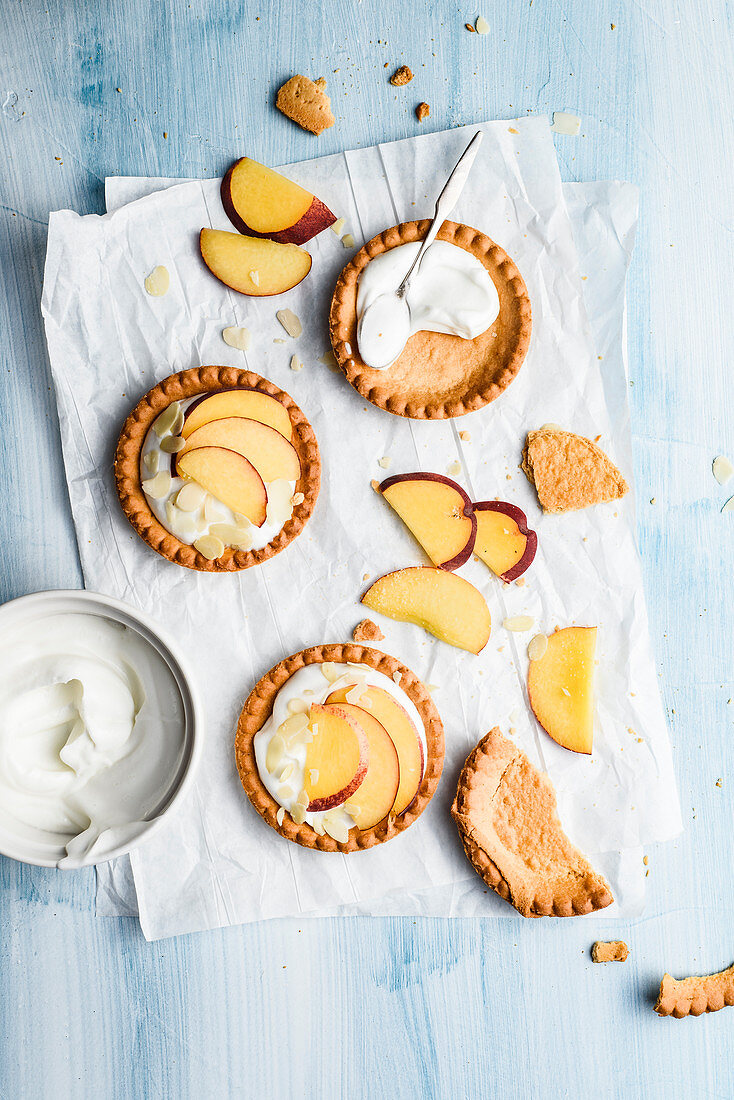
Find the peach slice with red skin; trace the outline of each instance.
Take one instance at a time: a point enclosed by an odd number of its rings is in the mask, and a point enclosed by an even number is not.
[[[186,447],[177,455],[177,466],[180,470],[182,458],[196,449],[206,447],[222,447],[238,453],[250,461],[266,484],[278,479],[297,482],[301,474],[300,461],[294,448],[276,429],[257,421],[240,417],[229,417],[211,421],[192,432],[186,440]]]
[[[242,157],[232,165],[222,180],[221,189],[222,204],[231,222],[240,233],[284,243],[299,245],[306,242],[335,222],[335,216],[322,201],[302,187],[275,171],[247,157]]]
[[[219,446],[206,446],[179,455],[178,472],[182,477],[194,481],[231,509],[246,516],[254,525],[260,527],[266,519],[267,505],[267,492],[262,478],[251,462],[239,453]]]
[[[212,421],[236,416],[256,420],[273,428],[290,442],[292,435],[292,424],[287,410],[281,402],[260,391],[241,388],[235,388],[205,394],[193,401],[186,411],[181,434],[185,440],[197,429]]]
[[[399,784],[392,807],[392,812],[396,815],[403,813],[414,801],[422,780],[425,764],[421,738],[407,712],[387,690],[371,685],[365,685],[365,689],[360,697],[357,707],[375,718],[386,730],[396,749],[399,762]],[[331,692],[326,703],[344,703],[348,692],[353,690],[354,685]]]
[[[465,579],[452,572],[430,567],[410,567],[387,574],[375,582],[362,597],[362,603],[374,610],[400,621],[413,622],[449,644],[476,654],[484,648],[490,636],[491,620],[489,609],[481,593]]]
[[[380,491],[426,552],[434,565],[449,571],[460,567],[470,558],[475,541],[477,524],[471,499],[458,484],[447,477],[438,474],[419,472],[392,476],[381,483]]]
[[[517,579],[529,568],[535,557],[538,541],[536,532],[528,528],[526,516],[520,508],[511,503],[497,500],[488,500],[474,503],[477,529],[473,551],[495,574],[508,583]]]
[[[591,754],[593,743],[593,677],[597,627],[569,627],[550,634],[546,651],[542,657],[530,662],[528,673],[528,691],[531,707],[539,723],[558,744],[577,753]]]
[[[393,808],[400,784],[400,767],[398,753],[393,741],[385,728],[373,714],[358,706],[340,701],[340,709],[358,723],[366,735],[369,751],[369,762],[367,772],[348,809],[360,830],[370,829],[382,821]]]
[[[281,294],[299,284],[310,271],[312,260],[308,253],[292,244],[281,244],[271,240],[218,230],[203,228],[200,232],[199,245],[202,259],[213,275],[230,288],[248,296],[263,297]]]
[[[309,729],[314,735],[307,747],[305,763],[305,779],[304,788],[309,798],[308,812],[325,811],[342,804],[358,791],[367,774],[369,763],[369,742],[362,726],[342,707],[323,704],[312,704],[309,714]]]

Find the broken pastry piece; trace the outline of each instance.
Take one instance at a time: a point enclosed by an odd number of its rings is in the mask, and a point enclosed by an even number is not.
[[[617,961],[624,962],[628,958],[629,950],[627,944],[622,941],[597,941],[592,945],[591,954],[593,963],[603,963]]]
[[[526,917],[582,915],[609,906],[613,900],[609,886],[564,834],[556,810],[556,795],[549,778],[532,764],[526,754],[494,728],[483,738],[469,756],[461,773],[452,813],[460,832],[466,855],[484,881]]]
[[[522,459],[522,468],[528,479],[534,485],[544,513],[556,513],[575,510],[624,497],[629,487],[621,474],[600,448],[590,440],[551,425],[528,433]]]
[[[364,619],[354,628],[353,635],[353,641],[356,643],[374,642],[384,640],[384,635],[376,623],[369,619]]]
[[[658,1015],[679,1018],[691,1015],[697,1016],[707,1012],[717,1011],[726,1006],[734,1006],[734,964],[726,970],[702,977],[693,976],[678,980],[666,973],[662,980],[658,997],[654,1007]]]
[[[278,91],[276,105],[281,112],[304,129],[316,135],[322,134],[323,130],[334,125],[334,117],[331,111],[330,98],[325,92],[326,81],[322,76],[314,82],[299,73],[288,80]]]

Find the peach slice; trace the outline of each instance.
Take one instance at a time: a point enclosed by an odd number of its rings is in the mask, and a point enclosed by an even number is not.
[[[399,786],[392,805],[392,812],[396,815],[403,813],[413,802],[421,783],[424,770],[423,745],[417,730],[406,711],[390,693],[379,687],[367,685],[356,707],[376,719],[387,732],[397,752],[399,764]],[[326,703],[344,703],[348,692],[352,690],[353,685],[331,692]],[[361,795],[356,801],[361,804]]]
[[[447,570],[453,570],[464,564],[470,557],[475,541],[477,523],[470,498],[458,484],[443,475],[428,473],[413,473],[387,478],[380,486],[381,493],[410,530],[435,565]]]
[[[287,409],[277,399],[256,390],[238,389],[229,389],[210,394],[206,394],[196,400],[188,407],[180,434],[185,440],[197,429],[212,421],[238,416],[258,421],[273,428],[290,442],[292,435],[292,425]]]
[[[348,809],[360,830],[370,829],[384,819],[394,806],[400,783],[400,767],[398,753],[394,743],[384,726],[371,714],[361,707],[344,702],[339,708],[359,724],[367,737],[369,749],[369,763],[367,772]]]
[[[231,222],[240,233],[267,238],[283,243],[302,244],[336,222],[335,216],[322,201],[306,190],[277,172],[247,157],[243,157],[230,167],[221,184],[221,198],[224,209]]]
[[[243,514],[255,525],[261,527],[266,518],[267,494],[262,478],[251,462],[240,454],[220,446],[207,446],[179,455],[178,470],[180,475],[195,482],[234,511]]]
[[[310,271],[312,261],[309,254],[296,246],[219,230],[203,228],[200,233],[200,251],[205,264],[216,278],[234,290],[249,296],[271,296],[285,292],[300,283]]]
[[[312,740],[308,743],[305,762],[305,781],[304,788],[309,799],[307,807],[308,811],[323,811],[342,804],[359,789],[367,774],[369,763],[369,742],[363,728],[343,707],[320,704],[312,704],[309,714],[309,729],[314,735]]]
[[[575,752],[591,754],[593,741],[593,674],[597,627],[571,627],[559,630],[549,635],[547,649],[542,657],[530,662],[528,674],[528,690],[531,707],[540,724],[557,743]]]
[[[508,502],[488,500],[474,504],[477,524],[477,531],[474,552],[493,572],[506,582],[514,581],[524,573],[533,562],[537,548],[537,534],[528,528],[526,516],[520,508]]]
[[[481,593],[466,580],[454,573],[432,567],[409,567],[383,576],[370,587],[362,598],[362,602],[372,609],[397,620],[413,622],[447,643],[476,654],[484,648],[490,636],[491,620],[489,609]]]
[[[224,448],[237,453],[249,460],[266,483],[281,479],[298,482],[301,472],[298,454],[289,442],[275,429],[258,421],[237,417],[229,417],[208,422],[189,435],[184,450],[178,453],[178,470],[184,456],[195,449],[214,447]]]

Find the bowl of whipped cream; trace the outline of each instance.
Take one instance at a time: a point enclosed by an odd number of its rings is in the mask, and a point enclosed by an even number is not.
[[[36,592],[0,606],[0,853],[25,862],[68,869],[94,865],[128,852],[146,838],[183,799],[193,779],[201,742],[201,706],[192,676],[176,643],[147,614],[109,597],[82,590]]]

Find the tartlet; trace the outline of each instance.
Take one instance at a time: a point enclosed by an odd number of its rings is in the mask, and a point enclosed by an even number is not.
[[[330,852],[350,852],[370,848],[389,839],[408,828],[426,808],[436,789],[442,772],[444,753],[443,725],[429,692],[416,675],[394,657],[362,645],[337,643],[310,647],[280,662],[260,680],[251,692],[240,715],[235,738],[235,761],[242,785],[250,801],[265,822],[287,839],[305,847]],[[297,824],[288,813],[279,813],[282,808],[265,786],[260,776],[255,755],[255,736],[271,716],[276,696],[294,674],[309,665],[326,663],[366,665],[396,682],[399,675],[400,687],[416,708],[423,724],[426,752],[421,782],[414,799],[403,812],[395,816],[391,813],[374,827],[367,829],[352,828],[345,843],[327,835],[320,835],[308,823]]]
[[[360,274],[372,258],[397,246],[423,239],[430,225],[430,220],[403,222],[370,239],[343,270],[337,282],[330,308],[330,333],[335,359],[353,387],[367,400],[391,413],[415,419],[451,419],[482,407],[498,397],[518,373],[528,349],[531,333],[531,306],[526,286],[514,262],[501,247],[475,228],[446,220],[436,238],[452,243],[475,255],[491,275],[499,296],[500,310],[497,320],[486,331],[472,341],[441,333],[421,331],[413,335],[394,364],[386,370],[371,369],[360,358],[357,339],[357,291]]]
[[[313,428],[301,410],[287,393],[254,372],[226,366],[202,366],[171,375],[153,388],[141,399],[125,421],[117,445],[114,463],[116,489],[124,512],[133,528],[150,547],[167,560],[192,569],[211,572],[228,572],[240,570],[262,563],[282,550],[300,534],[313,511],[320,487],[320,455]],[[170,404],[233,390],[254,391],[272,398],[285,409],[291,425],[291,443],[300,463],[300,476],[295,486],[292,513],[271,541],[257,549],[238,549],[226,545],[221,556],[211,559],[170,532],[155,515],[142,487],[141,452],[153,424]]]

